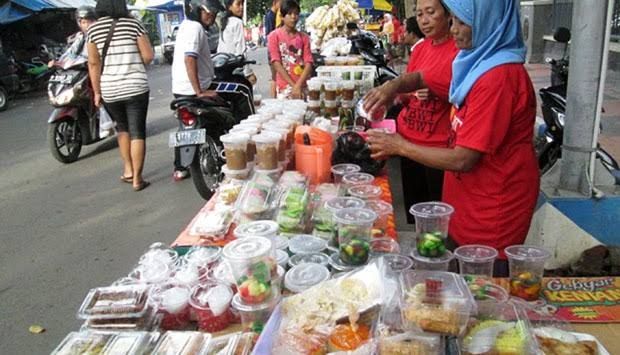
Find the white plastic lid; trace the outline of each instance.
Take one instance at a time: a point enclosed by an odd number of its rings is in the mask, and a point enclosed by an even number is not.
[[[373,175],[367,173],[357,172],[355,173],[349,173],[344,175],[342,181],[344,183],[348,185],[373,184],[372,183],[375,179]]]
[[[412,205],[409,212],[414,216],[425,218],[441,217],[445,217],[449,216],[454,212],[454,208],[450,205],[446,203],[440,202],[425,202]]]
[[[266,309],[273,308],[278,303],[280,299],[280,295],[272,292],[270,297],[262,303],[258,304],[248,304],[242,301],[239,293],[235,294],[232,300],[232,305],[235,310],[242,312],[250,312],[261,311]]]
[[[252,138],[255,143],[262,144],[278,144],[278,143],[281,139],[282,138],[280,134],[266,134],[269,132],[263,132],[263,133],[256,135],[255,134]]]
[[[234,233],[235,238],[245,238],[254,236],[263,237],[273,238],[278,234],[279,226],[275,221],[267,220],[259,220],[239,225],[235,228]]]
[[[348,191],[349,195],[363,199],[371,199],[380,197],[382,193],[382,189],[378,186],[368,184],[366,185],[356,185],[349,188]]]
[[[295,266],[288,271],[285,276],[285,286],[289,291],[297,293],[302,292],[320,283],[329,279],[330,273],[328,269],[323,265],[312,263],[303,263]]]
[[[334,219],[337,223],[353,225],[372,225],[377,218],[377,214],[373,211],[369,209],[363,208],[345,208],[334,213]]]
[[[454,253],[455,257],[464,262],[473,263],[484,263],[489,262],[495,259],[498,255],[498,251],[494,248],[482,245],[474,244],[472,245],[464,245],[459,247],[455,249]]]
[[[288,248],[289,240],[287,237],[280,235],[278,235],[272,238],[272,242],[274,243],[276,249],[285,250]]]
[[[270,239],[263,237],[258,237],[254,236],[235,240],[226,245],[223,250],[223,256],[229,260],[238,261],[242,261],[267,255],[269,254],[272,248],[272,243]]]
[[[277,264],[283,267],[286,267],[287,263],[288,263],[289,257],[285,250],[277,249],[276,252],[276,256]]]
[[[322,251],[327,248],[327,241],[323,239],[310,235],[302,234],[293,236],[289,241],[289,250],[294,254],[304,254],[317,253]]]
[[[233,297],[233,293],[229,286],[219,283],[211,283],[209,284],[196,286],[192,291],[190,299],[190,304],[194,307],[200,309],[208,309],[216,316],[223,314],[228,308]]]
[[[507,257],[515,260],[524,261],[543,261],[549,258],[551,254],[548,250],[539,247],[527,245],[515,245],[508,247],[504,250]]]
[[[225,135],[220,136],[220,141],[225,144],[246,144],[250,137],[249,135],[250,134],[233,132]]]
[[[321,101],[319,100],[309,100],[308,103],[308,107],[313,108],[320,107],[321,103]]]
[[[240,125],[242,126],[235,126],[228,132],[231,133],[241,133],[248,134],[250,137],[258,133],[259,130],[258,127],[254,127],[253,125],[244,125],[246,126]]]
[[[391,204],[384,201],[378,200],[368,200],[370,201],[365,201],[365,208],[368,208],[374,211],[378,216],[378,218],[391,214],[393,211],[393,207]]]
[[[248,116],[245,120],[245,121],[249,123],[252,122],[256,122],[261,123],[266,121],[270,119],[271,118],[267,115],[258,113],[257,114],[253,114]]]
[[[338,101],[334,100],[324,100],[325,107],[334,108],[334,107],[338,107]]]
[[[341,164],[337,164],[333,166],[332,165],[331,171],[333,174],[338,175],[344,175],[346,174],[359,172],[361,169],[360,165],[347,163],[343,163]]]
[[[298,254],[294,255],[289,258],[288,263],[289,267],[293,267],[300,264],[309,263],[322,264],[320,265],[328,266],[329,262],[329,255],[322,253],[311,253],[309,254]]]
[[[222,251],[220,247],[212,246],[194,246],[186,253],[184,257],[188,263],[193,264],[207,264],[218,260],[221,255]]]
[[[359,198],[351,197],[338,197],[328,200],[325,204],[325,208],[332,212],[332,213],[342,209],[349,208],[362,208],[365,206],[365,202]]]

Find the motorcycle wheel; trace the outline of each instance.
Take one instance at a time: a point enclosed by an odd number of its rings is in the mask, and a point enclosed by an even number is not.
[[[218,152],[217,146],[212,138],[207,135],[206,138],[206,143],[201,146],[197,151],[195,156],[189,168],[195,186],[201,197],[206,200],[209,200],[217,189],[222,179],[221,164]]]
[[[606,151],[601,147],[600,146],[597,150],[596,154],[598,159],[600,159],[603,164],[609,171],[616,170],[620,170],[620,168],[618,164],[614,158]]]
[[[5,111],[8,107],[8,94],[6,90],[2,87],[0,87],[0,112],[3,111]]]
[[[77,160],[82,148],[82,134],[77,120],[62,120],[64,121],[55,122],[50,125],[48,129],[48,140],[51,152],[53,157],[60,162],[66,164],[74,162]]]

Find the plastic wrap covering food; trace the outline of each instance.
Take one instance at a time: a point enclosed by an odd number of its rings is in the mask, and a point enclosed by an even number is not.
[[[195,354],[202,355],[206,354],[210,342],[211,336],[210,334],[198,332],[178,331],[167,331],[162,337],[152,353],[154,355],[191,355]]]
[[[208,355],[246,355],[250,353],[254,340],[255,334],[251,333],[236,333],[229,334],[211,339],[209,349],[203,354]]]
[[[245,182],[240,180],[232,180],[228,182],[219,186],[218,191],[216,202],[216,208],[220,207],[227,206],[233,207],[240,193]]]
[[[461,349],[464,355],[475,354],[519,354],[528,355],[537,353],[537,347],[531,333],[531,327],[525,312],[517,303],[511,302],[504,302],[490,313],[486,314],[479,314],[478,318],[470,322],[461,343]]]
[[[287,187],[286,186],[281,198],[278,211],[276,217],[276,221],[279,225],[280,233],[302,233],[305,231],[309,202],[309,194],[307,187],[304,183],[297,183],[291,186]]]
[[[96,288],[90,290],[78,311],[78,319],[101,319],[124,318],[136,318],[144,316],[147,312],[148,308],[148,298],[150,290],[150,286],[144,285],[128,285],[124,286],[115,286]]]
[[[436,271],[410,271],[403,272],[401,279],[401,309],[404,327],[414,330],[419,330],[447,335],[459,336],[464,332],[470,315],[476,313],[476,305],[470,293],[464,280],[458,275],[452,273]]]
[[[82,332],[70,332],[59,345],[52,351],[51,355],[98,354],[107,354],[124,355],[143,354],[150,353],[160,334],[156,332],[151,333],[147,332],[112,332],[82,331]]]
[[[262,219],[267,220],[271,219],[273,213],[274,201],[277,194],[274,188],[275,184],[274,179],[267,175],[263,174],[255,174],[250,181],[245,184],[237,200],[236,208],[237,212],[237,224],[240,224]]]
[[[233,212],[229,209],[214,209],[216,210],[205,211],[201,211],[194,220],[190,227],[189,234],[192,235],[214,237],[224,237],[228,231],[233,220]]]
[[[434,334],[430,334],[410,332],[405,332],[403,333],[399,333],[379,336],[378,343],[378,353],[382,355],[436,355],[443,354],[443,342],[441,336]]]

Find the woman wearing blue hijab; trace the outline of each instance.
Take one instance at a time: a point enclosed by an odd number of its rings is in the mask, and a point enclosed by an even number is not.
[[[539,173],[534,151],[532,134],[536,110],[536,101],[533,86],[523,65],[525,56],[518,11],[519,0],[442,0],[452,13],[451,32],[460,50],[453,63],[453,76],[450,89],[450,101],[455,108],[452,118],[452,131],[449,148],[424,147],[408,142],[399,136],[375,132],[369,133],[369,142],[375,158],[385,158],[392,155],[400,155],[438,169],[446,170],[444,181],[443,200],[456,208],[450,223],[450,236],[458,245],[481,244],[497,248],[503,261],[497,262],[496,275],[507,273],[503,249],[508,246],[523,243],[528,232],[539,189]],[[366,98],[366,109],[371,111],[392,102],[396,94],[414,91],[425,86],[424,79],[420,73],[411,73],[371,91]]]

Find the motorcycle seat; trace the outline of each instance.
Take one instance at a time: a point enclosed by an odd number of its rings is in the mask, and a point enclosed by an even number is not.
[[[200,97],[202,98],[195,97],[180,97],[173,100],[170,105],[171,110],[175,110],[182,106],[190,106],[198,108],[212,108],[216,107],[225,108],[230,108],[229,103],[219,96],[214,98],[210,97]]]

